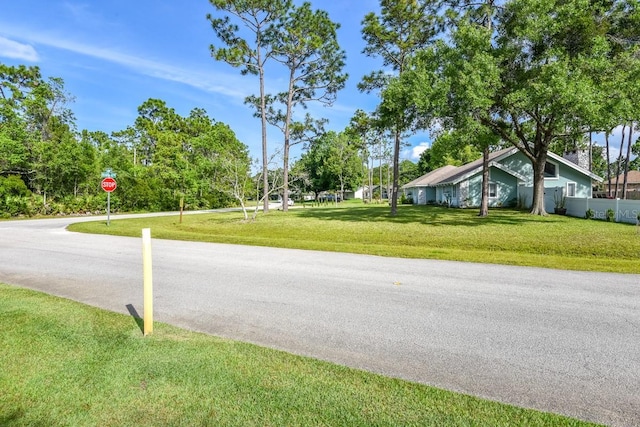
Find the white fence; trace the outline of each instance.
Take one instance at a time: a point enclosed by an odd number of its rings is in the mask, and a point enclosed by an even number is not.
[[[555,198],[562,197],[563,191],[564,191],[562,187],[548,187],[544,189],[544,207],[546,212],[553,212],[555,207]],[[520,186],[518,190],[518,205],[529,208],[532,206],[533,194],[533,187]]]
[[[619,222],[637,224],[637,217],[640,212],[640,200],[607,199],[576,197],[566,197],[565,202],[565,207],[569,216],[584,218],[588,209],[593,210],[594,214],[593,219],[599,219],[606,220],[606,213],[610,208],[614,213],[614,221]],[[550,213],[554,213],[555,199],[562,196],[565,190],[561,187],[551,188],[545,188],[544,201],[545,210]],[[531,206],[533,195],[533,187],[520,187],[519,192],[523,206]]]
[[[614,213],[614,218],[616,222],[622,222],[636,224],[638,216],[640,212],[640,200],[604,199],[582,198],[571,197],[567,197],[565,206],[567,209],[567,215],[584,218],[588,209],[593,210],[595,219],[606,219],[606,213],[610,208]],[[550,212],[554,212],[552,208]]]

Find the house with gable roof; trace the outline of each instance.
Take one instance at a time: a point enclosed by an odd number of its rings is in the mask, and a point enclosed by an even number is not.
[[[623,173],[616,177],[612,177],[609,181],[605,181],[600,187],[600,191],[598,195],[604,197],[608,197],[610,194],[612,198],[616,195],[621,198],[640,200],[640,171],[636,170],[629,170],[627,177],[627,191],[626,195],[623,194],[624,190],[624,182],[625,178]],[[617,186],[617,192],[616,189],[616,184]]]
[[[449,165],[430,172],[402,187],[405,195],[412,198],[415,204],[438,203],[461,208],[479,206],[481,202],[482,170],[483,158],[457,167]],[[493,207],[522,205],[531,206],[533,191],[533,168],[529,159],[514,146],[491,153],[489,157],[489,206]],[[545,210],[552,211],[554,207],[554,199],[559,196],[574,197],[591,197],[594,183],[603,181],[603,179],[584,168],[549,151],[545,171]]]

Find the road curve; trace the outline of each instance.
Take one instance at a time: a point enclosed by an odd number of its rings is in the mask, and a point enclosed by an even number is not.
[[[426,260],[419,260],[234,245],[152,240],[155,319],[183,327],[253,343],[520,406],[554,412],[615,426],[640,426],[640,276]],[[0,282],[24,286],[125,314],[130,303],[142,314],[142,239],[72,233],[64,229],[70,222],[99,218],[65,218],[59,219],[0,222]]]

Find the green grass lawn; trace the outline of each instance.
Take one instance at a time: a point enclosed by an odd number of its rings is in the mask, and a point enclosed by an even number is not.
[[[0,426],[351,426],[585,426],[590,424],[551,414],[528,410],[360,371],[260,347],[187,331],[163,324],[155,324],[154,335],[143,337],[137,319],[28,290],[0,284]]]
[[[503,209],[491,210],[487,218],[478,218],[476,210],[450,209],[432,206],[399,206],[398,216],[390,217],[388,206],[347,204],[343,206],[293,208],[287,213],[272,211],[268,214],[259,214],[255,221],[243,222],[241,213],[185,215],[180,225],[178,216],[124,220],[112,220],[110,228],[103,222],[72,224],[71,231],[139,236],[142,228],[150,227],[154,238],[174,239],[346,252],[398,257],[439,259],[532,266],[575,270],[640,273],[640,237],[634,225],[615,223],[553,215],[541,217],[515,210]]]

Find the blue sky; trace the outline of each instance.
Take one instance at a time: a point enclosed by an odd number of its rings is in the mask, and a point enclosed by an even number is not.
[[[23,0],[3,2],[0,18],[0,62],[11,65],[38,65],[44,77],[60,77],[64,79],[66,89],[76,100],[70,107],[75,113],[78,129],[110,132],[124,129],[135,121],[138,106],[151,97],[161,99],[185,117],[192,108],[204,108],[210,117],[230,125],[240,140],[248,145],[254,158],[260,155],[260,123],[243,103],[245,96],[258,93],[257,77],[241,76],[238,70],[210,58],[209,45],[218,41],[206,18],[207,13],[216,12],[207,0],[110,0],[106,1],[84,0]],[[346,126],[357,108],[373,112],[378,102],[377,96],[358,93],[357,84],[365,74],[381,68],[381,61],[362,55],[361,22],[366,13],[379,10],[378,0],[312,0],[313,7],[327,10],[332,20],[341,23],[338,41],[347,54],[348,83],[332,107],[310,106],[309,111],[315,116],[329,118],[329,128],[340,131]],[[416,135],[410,138],[410,147],[404,150],[402,157],[416,160],[428,135]],[[279,91],[284,80],[276,69],[271,69],[267,79],[267,91]],[[269,151],[273,152],[282,145],[282,136],[277,129],[269,129]]]

